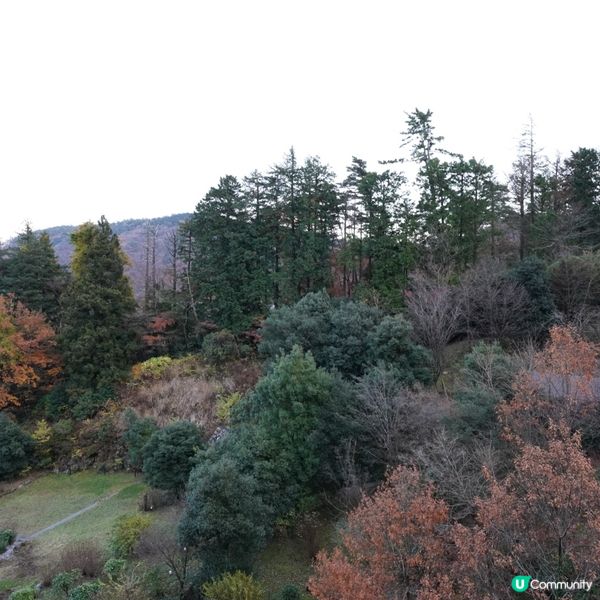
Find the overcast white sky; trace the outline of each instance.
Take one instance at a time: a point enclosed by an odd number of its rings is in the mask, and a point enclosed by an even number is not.
[[[374,162],[395,155],[407,110],[431,108],[447,148],[492,162],[502,177],[510,167],[520,130],[531,112],[536,125],[539,143],[550,156],[583,146],[600,147],[598,64],[599,4],[591,0],[572,1],[359,1],[166,1],[8,0],[0,2],[0,239],[11,237],[28,220],[37,228],[95,220],[104,214],[112,221],[192,211],[198,201],[223,173],[240,175],[275,164],[292,144],[300,156],[317,153],[341,175],[353,154]]]

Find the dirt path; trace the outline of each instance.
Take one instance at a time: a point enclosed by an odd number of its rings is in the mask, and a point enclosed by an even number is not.
[[[5,560],[9,558],[13,555],[15,549],[24,543],[34,540],[44,534],[79,517],[83,514],[99,506],[103,502],[108,500],[118,494],[122,490],[117,490],[107,496],[100,498],[91,504],[79,510],[74,512],[62,519],[38,531],[26,536],[18,536],[13,544],[7,548],[3,554],[0,554],[0,560]]]

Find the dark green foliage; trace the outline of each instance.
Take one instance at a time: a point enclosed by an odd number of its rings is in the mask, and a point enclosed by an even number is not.
[[[16,537],[14,531],[8,529],[0,530],[0,555],[4,553],[8,547],[13,543]]]
[[[71,389],[97,389],[111,385],[126,376],[134,344],[134,336],[131,324],[131,317],[135,304],[129,283],[123,272],[126,259],[120,248],[118,239],[107,222],[103,217],[98,224],[85,223],[72,236],[74,251],[72,263],[72,281],[62,299],[63,316],[60,340],[65,366],[65,372]]]
[[[203,341],[201,350],[204,358],[210,363],[216,365],[221,365],[226,362],[239,357],[239,351],[237,342],[235,337],[228,329],[215,332],[206,335]]]
[[[18,425],[13,422],[5,415],[0,412],[0,480],[7,479],[15,476],[26,467],[27,467],[33,455],[33,449],[34,445],[33,441]]]
[[[51,421],[56,421],[65,416],[70,410],[71,401],[68,394],[66,386],[63,381],[54,386],[51,391],[44,395],[39,401],[36,406],[36,409],[41,411],[44,416]]]
[[[590,307],[600,307],[600,252],[580,254],[580,256],[568,255],[554,262],[549,268],[551,287],[557,307],[570,319],[577,315],[577,313]]]
[[[125,424],[126,428],[123,437],[127,450],[127,457],[130,468],[135,472],[139,472],[143,469],[144,449],[151,437],[157,430],[157,426],[153,419],[149,418],[141,418],[131,409],[127,409],[124,415]]]
[[[256,231],[250,218],[240,184],[234,176],[224,176],[218,186],[210,189],[206,196],[198,205],[189,225],[194,259],[191,265],[191,279],[194,285],[193,300],[196,312],[201,314],[203,319],[213,321],[221,326],[237,331],[247,328],[254,317],[262,313],[266,302],[264,281],[266,274],[266,268],[256,250]]]
[[[411,385],[417,382],[430,383],[432,379],[432,361],[431,354],[424,348],[414,343],[411,338],[412,329],[410,323],[400,315],[387,316],[367,335],[367,345],[370,358],[372,363],[383,363],[389,366],[395,372],[397,379],[407,385]]]
[[[302,596],[301,592],[298,587],[292,584],[288,584],[279,592],[277,596],[277,600],[302,600]]]
[[[193,424],[186,421],[179,421],[171,424],[153,434],[143,449],[143,471],[145,480],[154,487],[172,491],[179,495],[184,489],[190,472],[193,466],[195,453],[203,446],[200,430]]]
[[[501,400],[511,396],[513,381],[519,369],[518,362],[511,356],[505,352],[497,342],[490,344],[480,342],[463,358],[463,367],[461,371],[457,390],[454,396],[458,406],[458,412],[456,420],[452,422],[452,427],[468,438],[474,435],[496,430],[497,425],[496,406]]]
[[[59,573],[53,577],[51,584],[51,592],[56,597],[68,598],[70,593],[74,588],[81,575],[81,573],[77,570],[68,571]]]
[[[82,392],[72,392],[71,402],[73,403],[72,413],[75,418],[81,420],[93,417],[98,411],[105,407],[106,403],[112,398],[114,398],[114,393],[112,387],[105,386],[95,390],[86,390]]]
[[[295,344],[311,352],[318,366],[331,370],[337,370],[346,376],[361,375],[369,364],[380,361],[387,362],[403,371],[407,382],[421,381],[426,382],[431,379],[430,366],[431,360],[428,352],[410,340],[410,326],[401,316],[385,317],[379,309],[357,302],[331,299],[326,291],[308,294],[293,306],[283,307],[272,312],[263,325],[259,352],[271,361],[282,352],[289,352]]]
[[[59,299],[66,282],[66,273],[60,266],[47,233],[35,234],[28,224],[24,231],[20,233],[14,247],[9,248],[3,271],[0,275],[0,294],[12,293],[31,310],[42,312],[46,315],[51,323],[55,326],[59,321]]]
[[[322,458],[327,452],[321,431],[326,425],[321,418],[331,399],[334,380],[328,373],[317,367],[310,353],[305,354],[297,345],[290,353],[281,357],[273,366],[270,372],[259,381],[254,390],[235,407],[234,414],[238,420],[243,416],[245,428],[251,432],[244,442],[250,445],[254,458],[257,478],[263,479],[271,485],[270,499],[281,514],[291,509],[303,495],[309,494],[319,472]]]
[[[534,256],[530,256],[517,264],[510,272],[510,276],[527,291],[530,300],[527,325],[533,334],[543,333],[551,326],[555,318],[556,309],[552,295],[546,266],[542,260]]]
[[[224,571],[249,568],[256,553],[263,548],[269,531],[272,518],[271,511],[262,498],[263,491],[256,480],[252,475],[242,473],[234,460],[227,457],[219,457],[213,452],[208,452],[191,473],[188,486],[186,510],[179,525],[180,537],[183,543],[198,548],[204,564],[203,571],[204,579],[216,576]]]

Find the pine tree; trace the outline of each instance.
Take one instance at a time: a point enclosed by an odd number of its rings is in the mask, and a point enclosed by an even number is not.
[[[53,324],[57,324],[59,319],[59,300],[66,281],[66,274],[59,264],[51,242],[47,233],[36,234],[28,224],[25,229],[18,237],[16,245],[8,250],[4,263],[4,271],[0,276],[0,293],[12,293],[31,310],[44,313]]]
[[[97,389],[111,385],[120,379],[126,372],[135,343],[130,318],[135,308],[135,303],[129,282],[123,272],[127,259],[120,247],[118,238],[112,231],[108,222],[103,216],[98,224],[86,223],[79,227],[71,236],[74,247],[74,252],[71,265],[72,280],[62,299],[63,319],[60,339],[68,382],[72,389]]]

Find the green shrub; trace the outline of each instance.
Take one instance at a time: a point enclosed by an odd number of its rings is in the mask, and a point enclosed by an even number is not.
[[[113,529],[110,542],[110,547],[113,554],[116,558],[128,558],[133,552],[133,550],[139,539],[142,532],[149,527],[152,521],[151,517],[147,515],[124,515],[117,520]]]
[[[155,488],[172,491],[179,495],[184,489],[193,465],[193,460],[196,453],[203,445],[199,429],[189,421],[178,421],[170,424],[152,435],[144,448],[143,472],[145,480]]]
[[[90,600],[96,596],[100,590],[101,586],[100,582],[96,581],[90,581],[82,584],[72,590],[71,591],[68,596],[68,600]]]
[[[93,417],[99,411],[106,406],[107,402],[114,396],[113,390],[109,387],[103,387],[97,390],[87,390],[81,393],[75,394],[75,400],[72,412],[75,419],[81,420]]]
[[[29,465],[29,461],[33,450],[33,440],[19,426],[4,415],[0,413],[0,480],[10,478],[16,476],[25,468]]]
[[[124,414],[124,419],[126,428],[123,436],[123,440],[127,449],[127,458],[129,465],[134,472],[140,472],[143,467],[143,451],[151,436],[156,432],[158,428],[154,420],[150,418],[140,418],[132,409],[128,408]]]
[[[52,580],[50,588],[51,594],[57,597],[68,597],[70,593],[81,576],[80,570],[74,570],[58,573]]]
[[[220,579],[204,584],[203,589],[204,594],[208,600],[263,600],[265,597],[265,593],[261,585],[253,579],[253,577],[240,571],[232,573],[225,573]]]
[[[301,592],[298,587],[292,584],[288,584],[279,592],[277,596],[277,600],[302,600],[302,596]]]
[[[125,568],[126,564],[126,560],[122,559],[114,558],[110,558],[105,564],[103,568],[103,573],[107,576],[110,581],[118,581],[122,574]]]
[[[214,365],[219,365],[239,357],[239,351],[237,342],[235,337],[229,330],[221,330],[207,335],[203,340],[201,351],[207,362]]]
[[[31,586],[27,586],[29,587],[19,589],[11,593],[7,600],[35,600],[36,596],[36,590]]]
[[[12,530],[8,529],[3,529],[5,530],[0,530],[0,554],[4,553],[8,547],[14,542],[15,538],[15,534]]]
[[[217,403],[216,412],[219,419],[227,424],[229,422],[231,415],[231,411],[234,406],[239,402],[241,398],[241,394],[238,392],[234,392],[226,395],[219,395],[217,399]]]
[[[160,379],[174,362],[172,358],[168,356],[158,356],[137,364],[132,367],[132,377],[133,381],[152,380]]]

